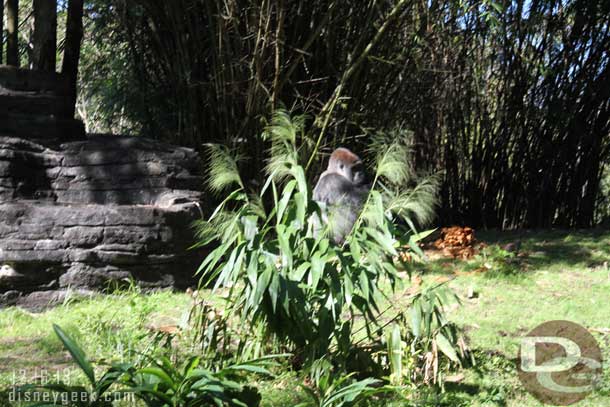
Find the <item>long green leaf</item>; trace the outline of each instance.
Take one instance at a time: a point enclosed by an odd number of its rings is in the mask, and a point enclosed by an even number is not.
[[[166,371],[160,368],[156,367],[146,367],[137,371],[138,374],[155,376],[157,378],[163,383],[169,387],[175,390],[177,389],[177,384],[172,377],[170,377]]]
[[[83,351],[74,340],[61,329],[58,325],[54,324],[53,328],[56,334],[59,338],[74,360],[85,374],[91,384],[95,387],[96,383],[94,371],[93,367],[86,357]]]
[[[436,342],[438,347],[448,358],[454,362],[460,362],[456,351],[447,338],[441,333],[437,333],[436,338]]]

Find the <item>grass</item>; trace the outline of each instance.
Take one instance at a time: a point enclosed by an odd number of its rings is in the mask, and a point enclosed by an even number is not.
[[[592,330],[602,347],[606,360],[610,360],[610,302],[607,297],[610,292],[610,231],[581,231],[577,232],[543,231],[542,232],[482,233],[476,236],[490,245],[485,254],[467,261],[441,259],[431,260],[422,270],[422,284],[432,284],[451,277],[450,285],[462,299],[462,306],[448,307],[448,316],[466,330],[477,360],[477,366],[462,371],[463,379],[457,383],[447,383],[445,392],[440,394],[421,389],[413,401],[416,405],[479,406],[537,406],[541,405],[523,390],[516,375],[515,363],[520,337],[544,321],[562,319],[576,322]],[[69,357],[53,334],[52,324],[56,323],[78,339],[87,353],[98,362],[134,358],[145,350],[159,346],[153,334],[168,326],[180,325],[193,302],[185,293],[160,292],[144,294],[133,288],[123,292],[86,299],[74,299],[61,306],[39,314],[33,314],[17,308],[0,310],[0,388],[32,381],[43,376],[71,375],[79,381]],[[259,382],[264,406],[291,406],[302,400],[303,394],[299,387],[300,380],[293,372],[284,372],[271,381]],[[578,406],[610,406],[610,369],[606,368],[603,386]],[[522,242],[517,256],[499,249],[505,244]],[[382,405],[399,406],[405,403],[384,401]]]
[[[430,263],[424,275],[431,279],[458,272],[458,276],[449,284],[463,299],[462,306],[450,312],[450,318],[467,331],[471,346],[478,351],[479,367],[465,371],[465,381],[448,389],[449,396],[469,399],[468,405],[482,405],[535,406],[542,405],[523,391],[516,376],[515,363],[521,337],[543,322],[553,320],[569,320],[580,324],[593,331],[605,355],[605,361],[610,359],[610,303],[607,298],[610,291],[610,231],[567,232],[555,231],[521,233],[481,234],[480,239],[500,247],[512,242],[521,241],[520,255],[503,258],[478,258],[467,262],[439,260]],[[610,380],[605,380],[605,386],[578,405],[590,406],[610,406]],[[482,262],[492,267],[483,273],[459,274],[462,270],[480,269]],[[606,378],[610,378],[610,370],[605,368]],[[468,292],[475,294],[468,299]]]
[[[128,292],[111,295],[98,296],[91,299],[74,299],[63,305],[39,314],[35,314],[15,307],[5,309],[0,312],[0,389],[16,382],[20,384],[45,376],[54,378],[58,374],[62,375],[71,374],[73,367],[69,356],[53,332],[52,324],[57,324],[77,339],[88,355],[94,355],[95,361],[100,362],[133,358],[147,347],[153,345],[150,333],[159,327],[178,323],[183,312],[189,308],[190,300],[187,295],[164,292],[142,295],[136,289]]]

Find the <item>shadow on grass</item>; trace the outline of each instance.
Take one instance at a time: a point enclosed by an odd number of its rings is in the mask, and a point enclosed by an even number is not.
[[[501,407],[507,406],[507,395],[503,388],[496,386],[484,386],[479,384],[467,383],[446,383],[444,392],[432,391],[422,395],[416,399],[413,405],[424,407],[441,407],[470,406],[476,403],[476,405],[496,406]]]

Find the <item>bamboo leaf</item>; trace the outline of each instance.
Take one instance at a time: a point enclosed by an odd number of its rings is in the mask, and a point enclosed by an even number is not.
[[[292,198],[293,192],[297,185],[296,180],[292,180],[287,183],[282,192],[282,198],[277,206],[277,221],[278,225],[281,223],[284,215],[284,213],[288,204]]]
[[[418,339],[421,335],[422,310],[419,303],[414,303],[411,307],[410,311],[411,317],[411,327],[413,335]]]
[[[456,351],[447,338],[443,334],[439,332],[435,337],[437,345],[439,349],[444,354],[453,362],[460,362]]]

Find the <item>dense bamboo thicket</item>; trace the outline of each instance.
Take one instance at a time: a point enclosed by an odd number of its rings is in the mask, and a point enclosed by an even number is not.
[[[103,116],[111,127],[119,124],[178,143],[197,146],[209,141],[222,142],[245,149],[251,159],[252,174],[259,174],[266,146],[257,136],[270,112],[280,105],[311,116],[311,127],[324,147],[342,143],[362,151],[372,133],[400,129],[411,132],[416,168],[423,172],[443,172],[441,221],[489,227],[590,226],[594,220],[603,166],[610,154],[610,32],[610,3],[603,0],[369,0],[350,1],[308,0],[114,0],[87,2],[88,16],[84,54],[81,114],[86,117],[93,110],[86,102],[95,96],[96,117]],[[104,121],[91,120],[90,128]]]

